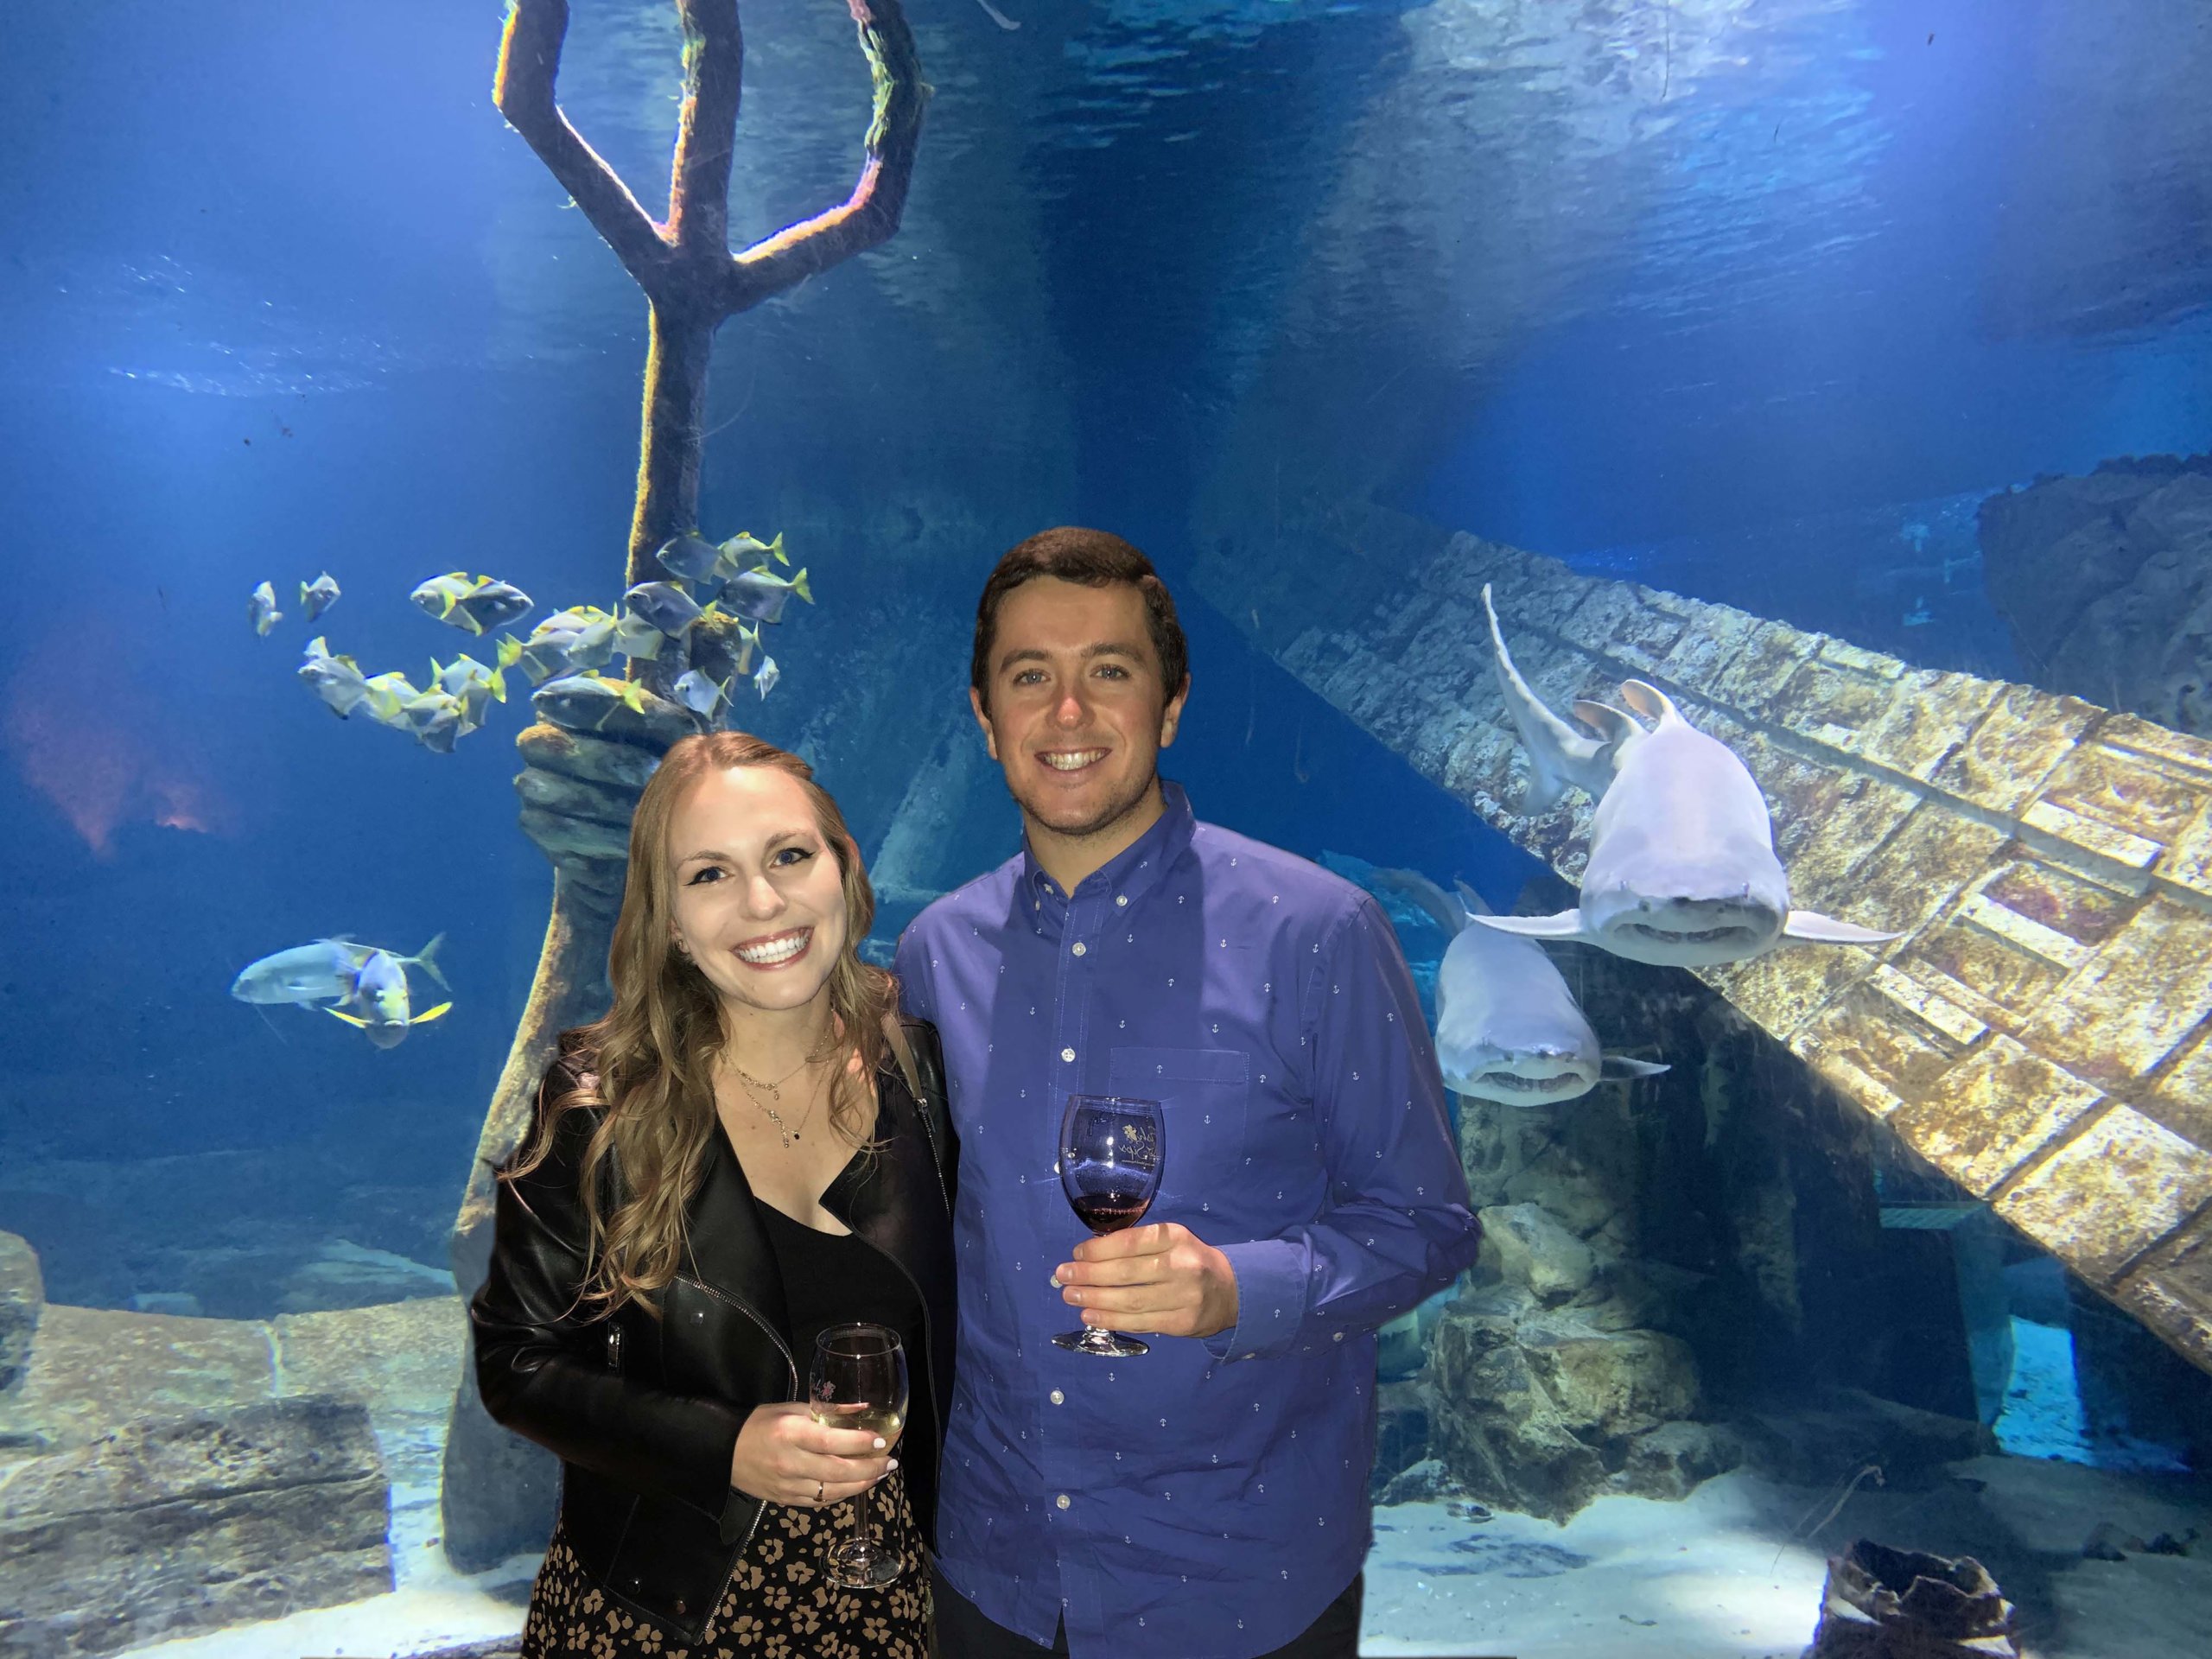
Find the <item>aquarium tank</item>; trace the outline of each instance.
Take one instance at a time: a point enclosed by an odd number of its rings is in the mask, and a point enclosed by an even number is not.
[[[391,0],[13,1],[0,11],[0,514],[9,624],[0,636],[0,1653],[29,1656],[511,1654],[552,1522],[556,1465],[486,1415],[469,1368],[467,1303],[487,1269],[494,1167],[514,1150],[559,1033],[603,1013],[632,805],[671,740],[727,727],[796,750],[839,799],[874,877],[875,962],[926,906],[1020,851],[1021,823],[967,702],[976,596],[1001,552],[1051,524],[1107,528],[1148,553],[1181,608],[1193,689],[1164,767],[1198,815],[1363,887],[1392,922],[1434,1030],[1482,1252],[1454,1284],[1378,1332],[1363,1654],[1652,1659],[1904,1654],[2183,1659],[2212,1630],[2212,8],[2187,0]]]

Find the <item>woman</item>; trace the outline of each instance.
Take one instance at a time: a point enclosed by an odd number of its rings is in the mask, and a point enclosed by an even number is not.
[[[535,1131],[500,1180],[493,1265],[472,1308],[480,1390],[495,1420],[556,1452],[564,1465],[560,1518],[531,1599],[523,1655],[835,1654],[918,1659],[926,1651],[929,1567],[909,1541],[907,1571],[886,1589],[844,1590],[825,1581],[823,1555],[854,1528],[861,1493],[874,1530],[896,1541],[929,1536],[954,1330],[950,1223],[952,1150],[934,1029],[897,1019],[894,982],[857,956],[874,906],[857,849],[834,802],[796,756],[738,733],[678,741],[644,790],[631,826],[629,877],[611,954],[612,1011],[568,1034],[540,1089]],[[912,1400],[900,1443],[815,1424],[804,1403],[815,1333],[856,1319],[903,1332]]]

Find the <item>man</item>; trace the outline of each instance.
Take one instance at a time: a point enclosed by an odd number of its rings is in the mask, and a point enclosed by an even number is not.
[[[1024,818],[1024,852],[925,910],[901,938],[897,965],[906,1007],[940,1027],[962,1157],[956,1221],[961,1346],[939,1508],[938,1643],[947,1659],[1064,1653],[1079,1659],[1350,1659],[1357,1651],[1374,1424],[1375,1329],[1445,1285],[1473,1258],[1478,1240],[1415,992],[1387,919],[1364,893],[1303,860],[1194,820],[1182,790],[1156,775],[1189,693],[1185,645],[1171,597],[1142,553],[1113,535],[1063,527],[1026,540],[1002,558],[981,596],[970,673],[973,710]],[[1166,1170],[1143,1224],[1093,1239],[1069,1209],[1055,1171],[1059,1118],[1070,1092],[1134,1095],[1163,1103]],[[1154,1337],[1144,1357],[1102,1359],[1054,1345],[1080,1312],[1083,1324]]]

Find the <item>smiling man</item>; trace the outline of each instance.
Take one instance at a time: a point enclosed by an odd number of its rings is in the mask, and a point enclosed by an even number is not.
[[[973,711],[1023,817],[1023,852],[925,911],[901,938],[897,967],[907,1008],[939,1025],[962,1153],[956,1222],[961,1345],[939,1507],[938,1650],[954,1659],[1065,1653],[1080,1659],[1351,1659],[1357,1651],[1375,1413],[1375,1329],[1446,1284],[1473,1258],[1478,1240],[1415,992],[1388,921],[1363,892],[1294,855],[1195,820],[1183,791],[1157,776],[1190,691],[1186,647],[1171,596],[1141,552],[1114,535],[1065,527],[1031,537],[1000,561],[980,599],[970,676]],[[1093,1239],[1068,1207],[1057,1173],[1057,1131],[1068,1096],[1088,1091],[1156,1099],[1165,1114],[1165,1173],[1143,1224]],[[1148,1354],[1105,1359],[1054,1345],[1078,1313],[1084,1324],[1147,1336]]]

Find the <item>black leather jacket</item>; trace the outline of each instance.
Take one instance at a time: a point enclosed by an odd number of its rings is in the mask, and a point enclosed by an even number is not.
[[[612,1597],[689,1642],[696,1640],[760,1518],[762,1503],[728,1484],[738,1429],[755,1406],[803,1397],[806,1359],[793,1357],[781,1279],[741,1168],[723,1135],[713,1136],[704,1179],[689,1210],[689,1259],[661,1299],[661,1318],[627,1304],[611,1317],[589,1317],[576,1306],[588,1232],[577,1182],[583,1149],[600,1112],[584,1108],[564,1115],[550,1156],[522,1180],[499,1183],[490,1274],[471,1304],[479,1387],[495,1421],[556,1452],[564,1465],[560,1520],[580,1562]],[[903,1021],[923,1087],[918,1102],[895,1063],[879,1076],[878,1157],[856,1160],[824,1192],[823,1206],[911,1278],[923,1302],[928,1363],[912,1356],[912,1408],[899,1454],[918,1520],[932,1543],[937,1468],[952,1389],[954,1265],[950,1235],[955,1153],[935,1028]],[[590,1058],[570,1033],[538,1096],[540,1115],[589,1071]]]

